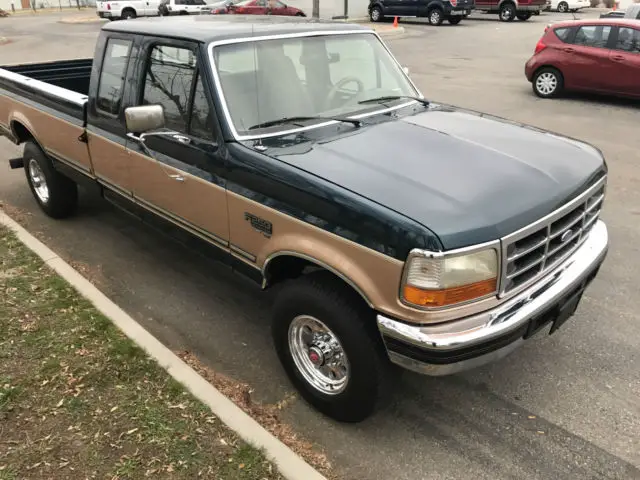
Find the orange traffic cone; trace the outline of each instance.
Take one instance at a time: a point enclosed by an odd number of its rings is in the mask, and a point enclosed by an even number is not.
[[[398,27],[398,18],[396,15],[394,18],[393,27],[396,28]]]

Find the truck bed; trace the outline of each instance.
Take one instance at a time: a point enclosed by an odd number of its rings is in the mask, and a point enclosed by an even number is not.
[[[86,104],[93,59],[81,59],[17,65],[0,67],[0,95],[26,100],[30,103],[35,103],[52,110],[71,117],[84,125]],[[5,121],[1,117],[0,122]],[[2,111],[0,107],[0,115]]]
[[[80,140],[85,132],[89,84],[92,66],[92,59],[50,62],[46,63],[16,65],[0,68],[0,135],[5,135],[16,142],[23,141],[30,136],[37,139],[39,144],[49,156],[87,172],[91,172],[91,164],[86,143]]]

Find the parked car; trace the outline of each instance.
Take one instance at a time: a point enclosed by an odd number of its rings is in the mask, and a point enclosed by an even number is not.
[[[209,8],[204,0],[161,0],[158,9],[159,15],[164,16],[181,15],[200,14],[204,11],[208,12]]]
[[[0,132],[17,144],[24,144],[24,156],[9,161],[12,168],[23,168],[36,203],[52,218],[70,217],[77,207],[79,183],[208,256],[223,261],[255,282],[256,290],[276,288],[272,325],[273,342],[282,365],[303,398],[329,416],[342,421],[360,421],[370,415],[383,396],[393,392],[394,364],[429,375],[453,374],[506,356],[536,334],[553,333],[573,315],[587,286],[598,272],[608,250],[607,228],[599,217],[607,180],[607,166],[600,152],[588,144],[487,115],[427,101],[375,32],[364,25],[279,17],[211,17],[179,16],[170,21],[114,22],[103,25],[93,59],[20,65],[0,70]],[[555,343],[546,342],[549,356]]]
[[[562,13],[571,12],[575,12],[581,9],[590,8],[591,6],[590,0],[552,0],[551,3],[550,10],[555,11]]]
[[[396,0],[370,0],[369,7],[369,16],[372,22],[378,22],[390,17],[426,17],[430,25],[440,26],[445,19],[452,25],[460,24],[460,21],[471,13],[474,8],[474,0],[418,0],[414,2],[403,2]]]
[[[289,16],[306,17],[305,13],[301,10],[297,8],[289,6],[278,0],[246,0],[233,4],[227,5],[227,13],[230,14],[257,15],[270,15]]]
[[[595,19],[562,22],[556,23],[548,27],[536,46],[533,56],[526,62],[525,71],[526,78],[531,82],[535,94],[543,98],[558,96],[564,90],[577,90],[634,97],[640,97],[640,27],[640,21],[621,19]]]
[[[614,10],[601,14],[599,18],[617,18],[636,19],[640,19],[640,4],[632,4],[625,10]]]
[[[229,6],[233,5],[245,0],[225,0],[212,3],[207,4],[207,6],[203,8],[203,13],[216,14],[227,14]]]
[[[110,20],[118,20],[122,19],[127,20],[147,16],[155,16],[159,15],[158,8],[160,0],[128,0],[126,1],[100,1],[96,2],[96,13],[101,18],[106,18]]]
[[[501,21],[508,22],[512,21],[517,18],[522,21],[526,21],[533,15],[537,15],[547,7],[547,0],[475,0],[475,10],[484,12],[498,14]]]

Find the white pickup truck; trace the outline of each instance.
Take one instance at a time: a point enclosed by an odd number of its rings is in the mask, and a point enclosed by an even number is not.
[[[131,19],[144,16],[158,16],[159,12],[158,8],[161,0],[129,0],[127,1],[100,1],[96,2],[97,14],[100,18],[106,18],[110,20],[127,19]]]

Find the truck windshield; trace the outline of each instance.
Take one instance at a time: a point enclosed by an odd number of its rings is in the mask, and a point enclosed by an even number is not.
[[[406,98],[419,95],[402,70],[375,35],[367,32],[299,37],[284,37],[267,40],[249,41],[216,46],[212,49],[215,72],[230,121],[238,136],[251,136],[273,134],[298,128],[319,125],[329,117],[347,117],[402,105],[412,101]],[[292,119],[290,122],[278,120]]]

